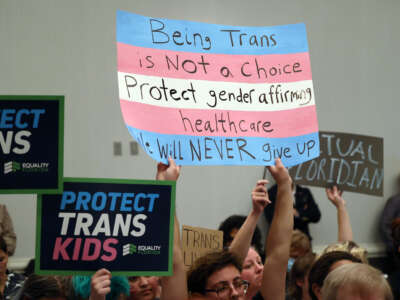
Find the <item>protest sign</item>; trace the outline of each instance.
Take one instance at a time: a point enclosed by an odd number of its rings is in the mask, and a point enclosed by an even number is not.
[[[91,274],[101,268],[109,269],[114,275],[148,275],[167,276],[172,274],[172,259],[175,189],[175,182],[163,181],[89,179],[65,179],[63,194],[40,195],[38,199],[37,224],[36,259],[35,271],[40,274],[57,274],[61,275],[74,274]]]
[[[334,185],[338,185],[343,190],[372,195],[383,196],[383,181],[384,177],[383,156],[383,139],[381,138],[355,134],[320,131],[321,153],[320,157],[294,167],[290,168],[290,174],[296,183],[313,186],[326,187]]]
[[[272,165],[276,157],[280,157],[287,167],[319,156],[318,126],[305,25],[299,24],[268,27],[242,27],[199,23],[146,17],[118,10],[117,21],[118,82],[120,104],[123,117],[130,133],[153,159],[166,163],[169,155],[180,165]]]
[[[19,194],[28,193],[56,193],[62,191],[63,162],[64,118],[64,96],[0,96],[0,193],[15,193]]]
[[[184,258],[184,263],[186,268],[189,269],[190,267],[196,259],[210,252],[215,251],[219,251],[223,249],[223,232],[218,230],[214,230],[203,228],[198,227],[194,227],[183,225],[182,228],[182,246]]]

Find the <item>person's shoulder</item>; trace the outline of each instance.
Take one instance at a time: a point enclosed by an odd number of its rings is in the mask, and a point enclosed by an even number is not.
[[[388,202],[399,202],[400,204],[400,193],[396,194],[395,194],[390,197],[387,201]]]

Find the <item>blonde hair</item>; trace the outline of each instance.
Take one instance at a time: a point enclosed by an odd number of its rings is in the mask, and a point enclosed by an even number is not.
[[[311,244],[310,240],[306,234],[301,231],[296,229],[297,230],[293,230],[291,239],[290,252],[296,251],[302,253],[303,255],[309,252],[311,252]]]
[[[368,264],[369,264],[367,256],[368,256],[368,251],[364,248],[359,246],[359,245],[352,241],[343,241],[345,242],[340,242],[333,244],[329,245],[322,251],[321,255],[322,255],[329,252],[336,251],[342,251],[347,252],[360,259],[363,263]]]
[[[343,265],[330,272],[324,281],[322,289],[322,300],[336,300],[337,298],[338,291],[347,288],[353,293],[361,294],[361,295],[379,292],[383,295],[385,300],[393,300],[391,289],[382,272],[366,264],[356,263],[349,264]]]

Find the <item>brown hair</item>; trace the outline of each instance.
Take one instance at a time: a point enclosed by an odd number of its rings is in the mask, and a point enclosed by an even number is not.
[[[297,280],[304,280],[307,274],[311,268],[314,261],[315,261],[316,255],[315,253],[310,252],[296,259],[290,272],[289,276],[288,293],[292,299],[297,300],[302,300],[302,288],[296,284]]]
[[[32,274],[27,279],[24,284],[22,288],[22,299],[36,300],[44,297],[49,298],[56,298],[60,297],[66,299],[66,296],[63,285],[57,276],[43,276]]]
[[[242,266],[237,258],[231,253],[227,251],[220,251],[218,252],[212,252],[208,254],[198,258],[191,267],[188,273],[188,280],[187,278],[188,288],[189,292],[193,293],[197,293],[204,294],[208,278],[214,273],[228,266],[232,265],[236,268],[241,272]]]
[[[360,259],[355,257],[348,252],[340,251],[333,251],[325,254],[318,258],[313,265],[310,271],[308,280],[309,282],[309,294],[313,300],[318,300],[316,296],[313,291],[313,285],[315,284],[322,288],[325,279],[330,272],[331,266],[335,263],[341,260],[348,260],[354,262],[361,263]]]

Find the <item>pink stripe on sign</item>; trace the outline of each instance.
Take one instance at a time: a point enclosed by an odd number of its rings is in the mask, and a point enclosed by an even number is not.
[[[292,82],[298,81],[311,80],[312,76],[310,66],[309,53],[307,52],[293,54],[269,55],[245,55],[211,54],[193,53],[138,47],[121,43],[117,43],[118,59],[118,71],[121,72],[153,76],[216,81],[259,83]]]
[[[217,110],[187,109],[165,108],[121,99],[120,103],[125,123],[130,126],[138,129],[165,134],[187,135],[198,136],[253,137],[287,137],[304,135],[318,131],[318,126],[315,105],[290,110],[270,112],[262,111],[253,112],[241,111]]]

